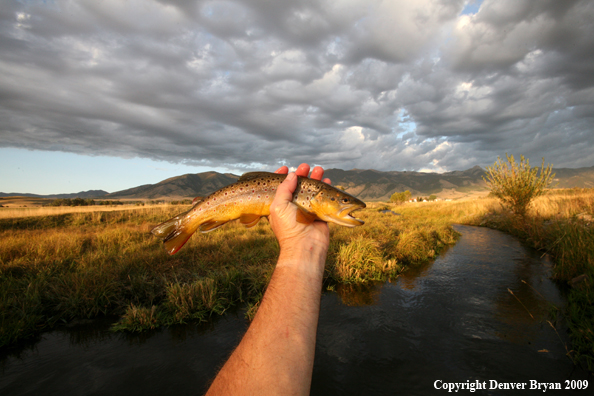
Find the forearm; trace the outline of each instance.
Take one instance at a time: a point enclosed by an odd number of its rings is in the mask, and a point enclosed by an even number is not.
[[[326,255],[326,251],[315,246],[309,246],[288,251],[282,249],[276,268],[256,316],[241,342],[214,381],[209,391],[208,395],[225,394],[263,394],[304,395],[309,393],[315,348],[315,342],[320,304],[322,280]]]

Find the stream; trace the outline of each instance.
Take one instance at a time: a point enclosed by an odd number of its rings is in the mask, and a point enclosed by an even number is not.
[[[546,394],[593,394],[594,379],[565,356],[570,345],[559,314],[558,319],[551,313],[565,304],[558,287],[549,280],[553,262],[508,235],[492,229],[462,226],[454,226],[463,235],[457,244],[443,253],[432,263],[411,269],[393,281],[360,286],[338,286],[334,292],[325,292],[322,298],[311,395],[425,395],[448,394],[448,384],[479,384],[474,394],[496,395],[542,393],[544,389],[530,391],[531,383],[581,387],[590,382],[588,390],[546,390]],[[42,334],[39,340],[0,353],[0,395],[184,395],[204,393],[211,379],[241,338],[248,325],[241,309],[199,325],[177,326],[139,335],[113,333],[108,330],[113,319],[83,321]],[[517,391],[501,389],[514,383],[524,383],[525,389]],[[471,390],[465,389],[456,393],[469,394]]]

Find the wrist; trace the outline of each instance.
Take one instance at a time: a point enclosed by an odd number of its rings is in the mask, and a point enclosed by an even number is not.
[[[291,268],[299,272],[318,278],[323,277],[324,270],[327,254],[327,247],[321,246],[311,243],[307,243],[305,244],[292,245],[289,247],[281,247],[280,255],[277,263],[277,267],[286,268]]]

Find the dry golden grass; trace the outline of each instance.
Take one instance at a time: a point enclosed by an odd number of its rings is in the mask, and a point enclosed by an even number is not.
[[[68,206],[46,207],[14,207],[0,208],[0,219],[31,217],[38,217],[53,216],[65,214],[80,213],[111,212],[113,211],[134,210],[160,209],[169,205],[147,205],[143,206],[133,205],[96,205],[94,206]]]
[[[565,189],[563,190],[552,190],[546,195],[536,199],[530,213],[535,216],[546,218],[571,218],[581,216],[583,220],[587,221],[594,213],[594,189]]]
[[[0,205],[5,208],[10,208],[33,207],[40,207],[49,203],[52,199],[30,197],[18,196],[10,196],[8,197],[0,197]]]

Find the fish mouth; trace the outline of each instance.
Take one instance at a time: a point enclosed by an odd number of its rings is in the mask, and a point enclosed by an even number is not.
[[[337,221],[342,225],[352,227],[363,225],[364,221],[360,219],[356,218],[352,216],[353,212],[362,209],[366,207],[365,203],[361,204],[363,205],[359,204],[350,205],[346,207],[339,211],[337,215]]]

